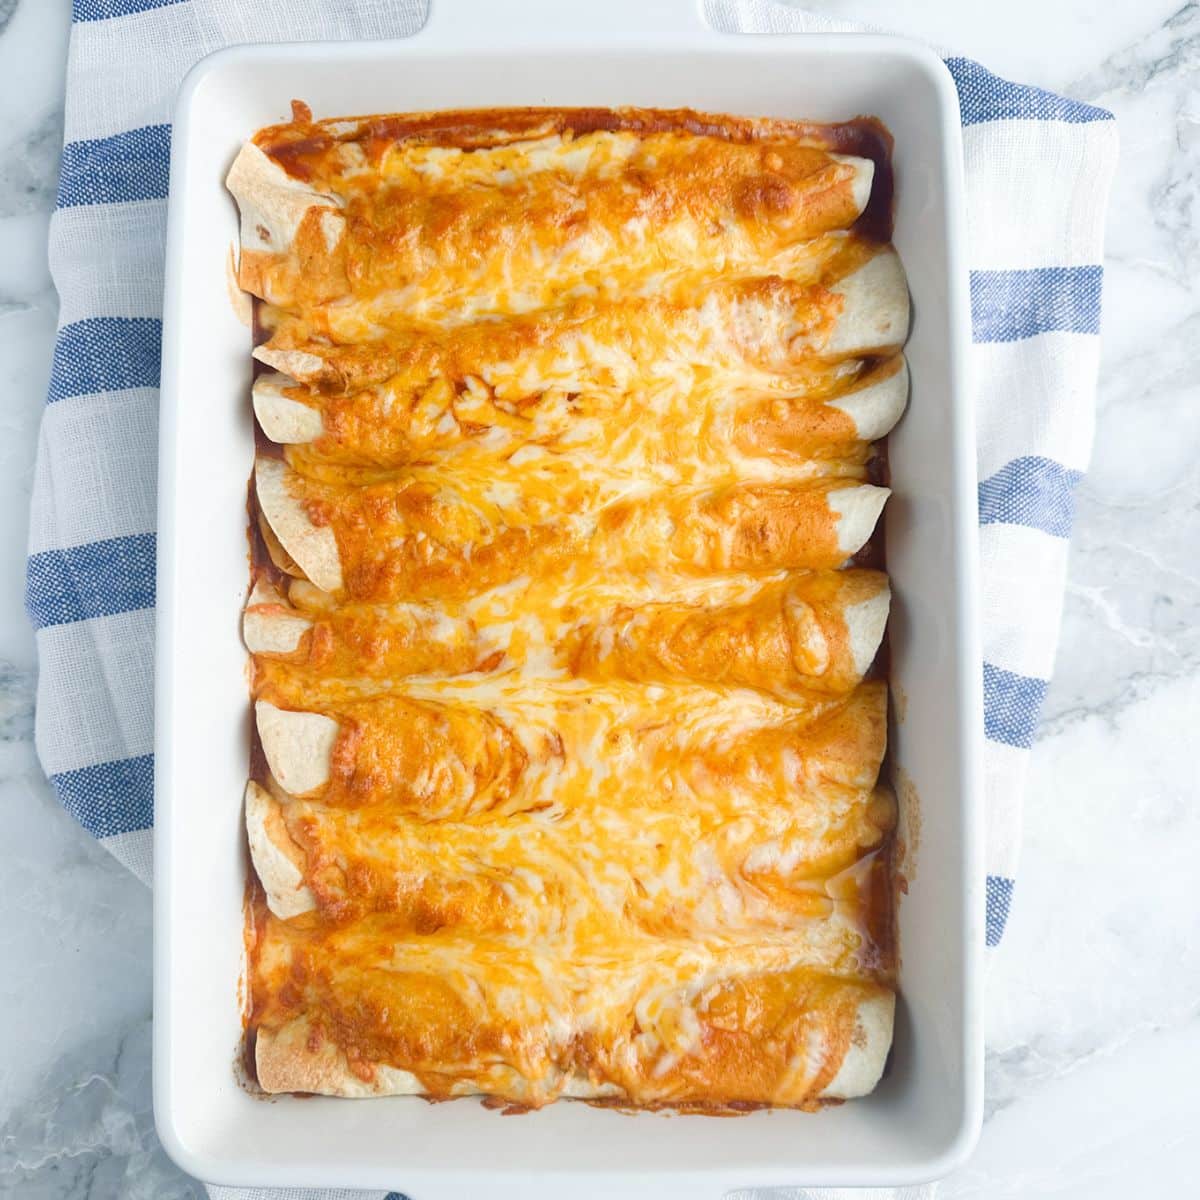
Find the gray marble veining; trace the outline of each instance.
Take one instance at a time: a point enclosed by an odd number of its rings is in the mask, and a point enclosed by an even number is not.
[[[57,108],[47,114],[4,147],[0,159],[0,217],[47,211],[53,207],[58,174],[58,161],[62,144],[62,110]]]
[[[0,0],[0,33],[4,32],[16,10],[19,0]]]
[[[61,138],[64,64],[70,5],[64,0],[0,0],[0,272],[0,829],[0,957],[5,964],[0,985],[0,1194],[34,1198],[201,1196],[203,1191],[169,1164],[154,1137],[149,1098],[150,896],[146,889],[115,863],[60,809],[38,767],[32,741],[36,678],[33,637],[23,614],[23,576],[33,455],[48,377],[57,306],[46,264],[46,228],[54,203]]]
[[[911,32],[984,59],[994,70],[1107,106],[1117,113],[1123,146],[1109,222],[1102,371],[1093,467],[1078,492],[1076,528],[1058,666],[1029,777],[1022,865],[1013,917],[988,981],[988,1120],[976,1158],[942,1185],[943,1198],[1194,1196],[1190,1146],[1200,1114],[1200,940],[1195,935],[1195,867],[1200,835],[1193,750],[1200,707],[1200,223],[1200,5],[1161,0],[1101,7],[1087,0],[1012,0],[1004,6],[970,6],[947,0],[824,0],[811,8]],[[153,1135],[149,1104],[150,894],[89,840],[57,806],[37,768],[32,742],[35,670],[32,635],[22,620],[21,589],[31,464],[48,372],[55,311],[45,258],[45,226],[54,203],[69,5],[63,0],[0,0],[0,412],[0,911],[0,1193],[41,1198],[200,1196],[202,1191],[167,1162]]]
[[[183,1176],[168,1160],[155,1138],[150,1104],[151,1030],[149,1019],[141,1019],[74,1048],[70,1056],[59,1059],[7,1125],[0,1139],[0,1176],[26,1197],[88,1196],[90,1200],[122,1197],[170,1200],[204,1197],[202,1185]]]

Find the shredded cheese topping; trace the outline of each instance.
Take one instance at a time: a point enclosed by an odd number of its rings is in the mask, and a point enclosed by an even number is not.
[[[244,215],[240,283],[258,298],[259,358],[277,372],[255,394],[260,431],[279,437],[258,470],[255,581],[245,625],[260,716],[248,818],[260,881],[251,910],[251,990],[260,1082],[270,1090],[489,1096],[528,1107],[565,1096],[707,1109],[753,1104],[807,1105],[846,1086],[856,1052],[883,1061],[870,1021],[890,1000],[893,797],[877,783],[886,740],[886,685],[864,677],[887,615],[887,577],[843,562],[867,535],[885,494],[874,486],[875,452],[839,399],[896,377],[894,332],[871,310],[889,299],[853,291],[854,273],[891,251],[855,229],[871,189],[873,164],[837,152],[829,130],[667,114],[531,113],[291,124],[260,131],[229,179]],[[316,782],[301,795],[285,791],[286,779]]]

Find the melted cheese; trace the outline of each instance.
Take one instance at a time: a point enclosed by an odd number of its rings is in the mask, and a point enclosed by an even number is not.
[[[642,137],[632,132],[599,131],[576,137],[561,135],[473,150],[396,141],[368,164],[361,141],[342,142],[309,164],[309,184],[328,206],[313,209],[312,248],[327,265],[317,274],[305,271],[304,238],[293,238],[297,256],[272,263],[268,270],[270,294],[292,307],[356,299],[377,319],[393,313],[428,322],[463,320],[481,313],[517,313],[544,309],[576,295],[624,295],[682,270],[710,275],[751,267],[855,220],[870,189],[871,165],[788,140],[741,144],[671,132]],[[328,246],[329,223],[320,217],[334,212],[343,223],[337,244]],[[512,213],[521,213],[521,236],[513,237]]]
[[[272,477],[284,480],[289,517],[337,558],[323,592],[296,565],[307,556],[260,516],[268,555],[246,613],[255,698],[273,712],[320,714],[321,742],[276,733],[264,750],[279,779],[303,779],[304,794],[288,794],[258,761],[260,828],[292,894],[275,904],[270,878],[253,909],[252,1003],[267,1088],[351,1095],[417,1090],[440,1097],[479,1092],[532,1106],[569,1094],[646,1105],[809,1104],[839,1073],[867,1009],[887,999],[892,976],[890,840],[896,811],[877,779],[886,744],[886,686],[862,678],[881,631],[887,583],[878,572],[838,570],[848,552],[839,520],[851,490],[868,480],[871,448],[836,401],[871,375],[891,343],[827,352],[853,313],[838,285],[881,251],[849,230],[868,198],[871,168],[789,128],[731,122],[725,134],[637,125],[573,132],[526,114],[507,131],[464,121],[385,136],[388,120],[279,127],[257,136],[256,205],[280,188],[287,211],[243,244],[241,282],[260,298],[261,359],[281,372],[263,393],[290,432]]]

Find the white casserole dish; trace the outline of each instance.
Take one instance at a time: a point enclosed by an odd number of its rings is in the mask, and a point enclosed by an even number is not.
[[[198,63],[182,87],[174,122],[163,349],[158,540],[154,1104],[159,1137],[180,1167],[209,1182],[244,1185],[400,1189],[416,1200],[470,1196],[716,1197],[736,1186],[905,1184],[940,1176],[969,1154],[980,1125],[982,1089],[981,669],[976,624],[976,495],[973,424],[965,373],[969,331],[958,102],[949,74],[932,52],[906,41],[869,35],[726,36],[704,29],[693,1],[631,0],[589,7],[525,5],[499,15],[482,1],[438,3],[424,31],[402,42],[236,46]],[[567,1102],[509,1120],[469,1100],[433,1106],[414,1098],[362,1101],[252,1097],[235,1076],[241,1036],[243,894],[248,866],[240,821],[251,721],[239,617],[247,587],[246,488],[252,462],[249,331],[233,317],[225,279],[238,219],[222,181],[239,144],[258,127],[287,118],[292,97],[304,98],[319,116],[506,105],[641,105],[828,120],[876,114],[895,135],[896,245],[907,267],[916,315],[908,348],[913,402],[889,443],[894,493],[886,515],[887,559],[895,596],[892,620],[893,756],[908,817],[908,894],[900,905],[901,990],[891,1068],[873,1096],[819,1113],[761,1112],[738,1120],[623,1113]]]

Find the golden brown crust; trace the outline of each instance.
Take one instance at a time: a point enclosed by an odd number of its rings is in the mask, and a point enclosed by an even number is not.
[[[902,355],[895,355],[878,366],[854,375],[829,396],[757,395],[738,410],[733,436],[737,445],[748,453],[792,454],[821,459],[852,457],[856,443],[873,441],[887,434],[902,414],[907,397],[907,369]]]
[[[600,572],[664,565],[689,573],[825,570],[839,566],[868,539],[887,494],[884,489],[839,478],[792,484],[735,484],[710,490],[659,492],[651,497],[574,510],[539,521],[542,498],[532,493],[533,510],[511,511],[463,492],[449,479],[439,487],[409,478],[355,486],[326,484],[306,477],[274,459],[259,458],[257,472],[260,502],[271,496],[270,524],[285,553],[320,587],[356,603],[447,602],[474,596],[535,571],[559,576],[585,562]]]
[[[728,124],[724,135],[671,127],[652,130],[636,114],[603,128],[561,111],[534,128],[502,119],[486,140],[457,144],[444,125],[435,138],[407,135],[388,141],[379,124],[325,126],[261,131],[231,175],[231,187],[242,201],[277,194],[289,213],[290,245],[270,240],[243,259],[243,285],[277,303],[296,307],[323,303],[340,296],[403,292],[419,280],[422,304],[470,290],[482,261],[524,287],[553,285],[558,292],[614,273],[626,287],[642,274],[680,266],[732,270],[767,259],[776,251],[853,224],[867,203],[874,168],[871,160],[834,154],[815,137],[779,136],[767,122]],[[512,237],[513,214],[519,212],[523,237]],[[339,222],[332,238],[328,219]]]
[[[839,481],[801,486],[737,485],[685,501],[674,524],[669,548],[680,561],[704,570],[763,571],[835,568],[860,548],[870,534],[887,492],[868,484],[854,485]]]
[[[505,931],[553,939],[569,926],[592,938],[602,929],[615,946],[628,928],[678,936],[786,929],[798,915],[822,916],[831,909],[822,880],[852,866],[882,842],[896,823],[892,797],[870,790],[883,747],[881,722],[868,690],[839,710],[839,721],[827,718],[810,731],[779,729],[743,753],[701,744],[663,764],[653,752],[627,756],[626,767],[600,798],[573,784],[587,747],[565,742],[553,793],[544,793],[532,778],[502,807],[477,808],[430,831],[428,809],[416,810],[389,787],[365,787],[353,807],[340,806],[329,793],[280,803],[269,796],[246,815],[256,862],[273,913],[291,902],[302,878],[323,914],[338,921],[369,912],[395,912],[413,933],[458,926],[479,933]],[[647,794],[654,783],[689,786],[687,805]],[[793,800],[783,805],[769,777],[784,772]],[[660,879],[664,846],[675,846],[669,875]],[[539,814],[557,798],[561,809],[552,822]],[[705,786],[701,771],[720,777],[719,786]],[[765,904],[762,890],[769,886],[778,893]]]
[[[626,962],[592,970],[597,987],[631,996],[618,1016],[575,1035],[559,1009],[570,989],[569,973],[549,988],[540,979],[549,964],[536,955],[507,954],[496,971],[481,971],[477,961],[462,979],[431,970],[427,953],[395,961],[390,953],[370,952],[366,974],[358,951],[350,962],[341,956],[362,934],[353,934],[327,946],[320,962],[293,936],[278,965],[310,975],[307,990],[323,1002],[282,1003],[267,1018],[257,1045],[259,1079],[268,1090],[312,1090],[338,1095],[422,1093],[443,1099],[470,1089],[500,1094],[522,1105],[539,1106],[563,1094],[616,1097],[644,1105],[724,1108],[742,1103],[803,1107],[819,1099],[855,1096],[870,1090],[882,1069],[891,1033],[891,990],[876,984],[839,979],[804,968],[764,965],[780,957],[738,948],[716,962],[661,961],[642,971],[655,981],[655,1000],[638,1000],[639,978]],[[519,1028],[498,1018],[497,988],[520,989],[524,1021]],[[348,971],[355,973],[352,1010],[345,1005]]]
[[[260,132],[238,157],[228,180],[242,211],[241,282],[258,300],[255,573],[242,630],[252,657],[257,730],[245,818],[257,877],[250,923],[251,1028],[262,1087],[346,1096],[480,1094],[526,1108],[566,1096],[640,1107],[729,1112],[760,1104],[805,1107],[871,1090],[890,1045],[894,978],[890,860],[896,801],[877,781],[886,745],[886,684],[868,677],[888,613],[886,576],[843,565],[868,542],[887,494],[873,444],[902,414],[908,378],[899,350],[909,319],[904,275],[888,242],[887,134],[868,122],[842,127],[638,110],[520,110],[316,121],[300,106],[292,123]]]
[[[392,678],[421,675],[458,675],[486,667],[496,653],[479,636],[472,622],[454,619],[437,610],[415,605],[325,607],[275,598],[256,601],[252,596],[243,623],[253,622],[253,632],[246,633],[247,648],[267,660],[286,662],[328,677]]]
[[[784,701],[801,697],[809,689],[839,693],[851,690],[862,678],[865,668],[855,654],[855,642],[863,637],[878,644],[886,617],[886,576],[875,571],[813,572],[765,588],[748,604],[715,608],[667,604],[625,607],[577,631],[569,663],[574,674],[591,678],[615,677],[639,681],[682,679],[761,689]],[[870,602],[878,600],[885,606],[880,614]],[[859,629],[862,619],[869,619],[871,630]]]
[[[504,400],[522,398],[522,379],[537,378],[541,387],[564,386],[577,392],[651,385],[686,372],[696,377],[715,372],[727,377],[802,382],[825,376],[843,360],[893,351],[902,342],[907,321],[907,296],[892,251],[852,244],[831,259],[831,270],[815,280],[776,273],[717,281],[697,279],[680,293],[661,290],[572,298],[559,309],[481,316],[453,326],[415,323],[408,307],[384,310],[365,301],[302,311],[274,310],[271,339],[255,352],[261,360],[329,395],[348,394],[400,380],[411,390],[421,390],[444,378],[459,386],[474,378],[493,383]],[[591,350],[606,343],[607,353],[598,360]]]

